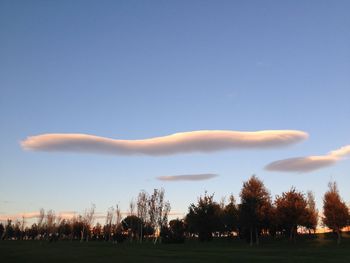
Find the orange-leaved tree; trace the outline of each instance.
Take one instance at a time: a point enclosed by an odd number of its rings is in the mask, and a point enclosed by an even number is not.
[[[325,193],[323,201],[323,210],[324,216],[322,222],[329,228],[334,231],[337,235],[337,243],[339,244],[341,241],[341,230],[348,224],[349,216],[349,210],[344,201],[341,199],[336,182],[330,182],[328,186],[329,186],[329,190]]]

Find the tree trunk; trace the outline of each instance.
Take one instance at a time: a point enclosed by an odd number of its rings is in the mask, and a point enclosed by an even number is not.
[[[251,232],[253,232],[251,227],[250,230],[250,245],[252,248],[253,244],[253,233]]]
[[[337,231],[337,244],[339,245],[341,242],[341,230],[339,229],[337,229],[336,233]]]
[[[140,243],[142,243],[143,239],[143,223],[141,223],[141,230]]]
[[[294,226],[292,226],[292,228],[290,230],[290,238],[289,238],[291,242],[294,238]]]
[[[84,227],[83,230],[81,232],[81,237],[80,242],[83,242],[84,232]]]
[[[256,240],[256,244],[259,245],[259,239],[257,227],[255,229]]]

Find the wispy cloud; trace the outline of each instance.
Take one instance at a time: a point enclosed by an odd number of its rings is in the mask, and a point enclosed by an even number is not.
[[[203,173],[205,174],[195,174],[179,175],[175,175],[163,176],[157,177],[158,180],[165,181],[199,181],[211,179],[218,176],[217,174],[207,173]]]
[[[124,140],[114,139],[84,134],[45,134],[29,137],[21,142],[22,149],[28,150],[54,152],[60,151],[63,152],[76,152],[123,155],[144,155],[159,156],[183,153],[204,152],[210,152],[233,149],[270,148],[285,146],[299,142],[307,138],[308,134],[306,132],[295,130],[270,130],[250,132],[246,132],[226,130],[202,130],[200,131],[193,131],[173,134],[167,136],[136,140]]]
[[[264,168],[267,170],[273,171],[290,172],[309,172],[330,166],[334,164],[342,159],[350,156],[350,145],[347,145],[336,150],[332,151],[325,155],[300,157],[292,158],[281,160],[276,161],[269,164]]]
[[[22,212],[24,213],[12,214],[0,214],[0,221],[5,221],[9,219],[12,220],[19,220],[23,218],[26,219],[31,219],[36,218],[38,217],[40,213],[38,212]]]

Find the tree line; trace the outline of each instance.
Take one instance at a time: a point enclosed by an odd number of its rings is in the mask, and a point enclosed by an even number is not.
[[[145,240],[157,243],[181,243],[188,239],[197,239],[201,241],[211,241],[214,237],[221,238],[239,238],[245,240],[252,246],[254,244],[259,245],[261,238],[267,237],[276,238],[280,237],[295,241],[299,233],[314,234],[320,222],[334,232],[337,238],[337,243],[341,243],[342,231],[346,226],[350,226],[350,218],[349,209],[340,196],[336,183],[332,182],[328,184],[329,189],[323,196],[323,215],[319,223],[319,213],[316,207],[314,195],[311,191],[304,193],[293,188],[272,199],[269,191],[258,177],[252,176],[248,181],[244,182],[240,194],[240,203],[237,203],[233,195],[229,196],[227,203],[224,198],[219,202],[214,200],[214,194],[205,193],[199,197],[197,203],[190,204],[188,212],[184,218],[167,221],[171,207],[169,201],[166,202],[164,189],[154,189],[153,193],[149,194],[144,190],[139,193],[135,202],[130,202],[129,208],[130,214],[123,218],[119,207],[110,207],[107,212],[105,224],[94,223],[95,215],[95,206],[93,205],[82,214],[69,219],[62,219],[51,210],[45,212],[42,208],[38,217],[38,221],[30,226],[25,226],[25,219],[14,221],[8,220],[6,224],[0,224],[0,236],[2,240],[40,240],[55,241],[59,240],[104,241],[120,243],[126,240],[141,243]]]

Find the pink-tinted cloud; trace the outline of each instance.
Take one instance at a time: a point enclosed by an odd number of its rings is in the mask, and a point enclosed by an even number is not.
[[[25,223],[28,219],[30,223],[32,218],[34,220],[40,217],[40,212],[38,211],[36,212],[26,212],[14,214],[0,214],[0,222],[5,222],[9,219],[13,221],[19,220],[20,222],[24,217]],[[61,212],[56,213],[57,218],[63,220],[63,219],[70,220],[77,217],[85,215],[83,213],[79,213],[75,211],[63,211]],[[105,220],[106,216],[106,212],[95,212],[94,217],[94,219],[99,220]],[[182,216],[184,213],[179,212],[175,211],[171,211],[168,216]],[[130,215],[130,211],[122,211],[121,213],[123,217]]]
[[[205,173],[207,174],[196,174],[178,175],[173,175],[163,176],[157,177],[158,180],[165,181],[199,181],[211,179],[218,176],[217,174]]]
[[[6,221],[7,219],[14,220],[28,219],[32,219],[39,218],[40,214],[40,212],[38,211],[36,212],[26,212],[14,214],[0,214],[0,221]],[[57,217],[61,219],[71,219],[76,216],[78,215],[78,213],[74,211],[63,211],[65,212],[60,212],[56,214]]]
[[[46,134],[29,137],[21,142],[22,149],[28,150],[54,152],[76,152],[123,155],[144,155],[159,156],[183,153],[204,152],[210,152],[233,149],[270,148],[285,146],[299,142],[307,138],[308,134],[306,132],[295,130],[267,130],[263,131],[247,132],[224,130],[203,130],[179,133],[166,136],[137,140],[124,140],[114,139],[84,134]]]
[[[332,151],[325,155],[317,156],[311,156],[291,158],[282,160],[275,161],[267,165],[265,169],[270,171],[293,172],[309,172],[333,165],[339,161],[349,156],[350,156],[350,145],[348,145],[336,150]]]
[[[40,213],[38,212],[22,212],[24,213],[12,214],[0,214],[0,221],[5,221],[9,219],[12,220],[22,220],[23,218],[26,219],[31,219],[36,218],[38,217]]]

